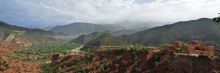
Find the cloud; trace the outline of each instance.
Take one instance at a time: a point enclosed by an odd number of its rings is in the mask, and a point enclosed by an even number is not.
[[[110,24],[119,23],[127,21],[136,22],[161,22],[165,23],[170,22],[184,21],[189,20],[205,17],[215,17],[220,10],[219,8],[220,6],[220,0],[149,0],[151,1],[143,0],[8,0],[6,1],[0,1],[0,6],[1,4],[0,11],[0,18],[1,20],[5,20],[13,23],[16,24],[28,25],[28,24],[32,25],[49,24],[64,24],[74,22],[80,22],[101,23],[105,23]]]

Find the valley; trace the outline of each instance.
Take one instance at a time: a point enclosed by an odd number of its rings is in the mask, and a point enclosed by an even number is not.
[[[16,26],[3,22],[0,23],[0,72],[7,73],[184,73],[216,73],[220,72],[219,64],[220,60],[219,42],[220,32],[217,24],[210,19],[206,18],[202,18],[196,20],[186,21],[157,27],[134,30],[130,31],[124,30],[125,32],[121,33],[121,29],[113,27],[95,24],[85,23],[75,23],[64,26],[58,26],[53,29],[49,31],[38,29],[33,29],[20,27]],[[89,27],[95,27],[91,29]]]
[[[220,4],[220,0],[0,0],[0,73],[220,73],[220,15],[219,10]]]

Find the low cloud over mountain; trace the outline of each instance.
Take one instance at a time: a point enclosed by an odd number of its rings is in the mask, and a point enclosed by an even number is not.
[[[43,26],[46,24],[61,24],[59,25],[66,24],[76,22],[80,22],[97,23],[101,24],[106,23],[111,24],[115,24],[127,21],[138,22],[161,22],[165,23],[170,22],[175,22],[188,20],[200,18],[205,17],[215,17],[217,12],[219,12],[220,2],[219,0],[163,0],[3,0],[1,1],[0,2],[0,20],[5,21],[9,23],[21,26],[30,27],[38,27]],[[123,24],[126,25],[128,24]]]

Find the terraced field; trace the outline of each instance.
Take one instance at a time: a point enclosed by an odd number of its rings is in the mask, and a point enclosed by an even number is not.
[[[11,33],[10,32],[9,36],[6,37],[5,41],[10,42],[14,41],[16,38],[25,33],[25,31],[15,31]]]

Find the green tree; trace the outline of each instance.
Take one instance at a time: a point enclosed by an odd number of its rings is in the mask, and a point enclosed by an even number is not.
[[[220,16],[218,17],[214,18],[213,21],[217,23],[220,23]],[[219,15],[220,15],[220,13],[218,13]]]

